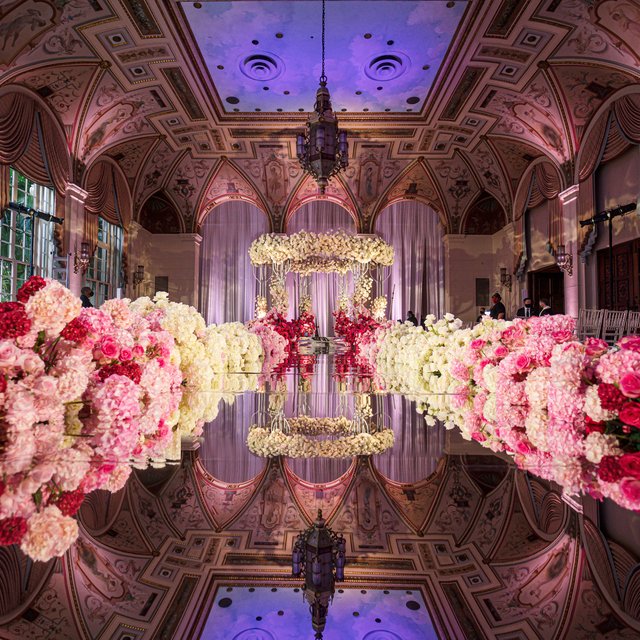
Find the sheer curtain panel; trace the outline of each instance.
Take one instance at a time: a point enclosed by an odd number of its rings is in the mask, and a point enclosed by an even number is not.
[[[442,231],[437,213],[430,207],[422,203],[414,201],[405,201],[394,204],[382,211],[376,221],[375,232],[394,248],[395,254],[394,263],[390,269],[390,274],[384,285],[383,293],[387,296],[389,303],[388,317],[393,320],[405,319],[409,310],[413,311],[419,319],[431,313],[439,317],[447,310],[443,309],[444,297],[444,263]]]
[[[253,318],[255,297],[258,287],[248,253],[249,246],[258,236],[269,231],[268,219],[265,214],[253,205],[240,201],[222,203],[208,215],[202,227],[202,237],[200,267],[200,297],[201,311],[208,323],[218,324],[235,321],[246,322]]]
[[[292,234],[302,230],[322,233],[332,230],[344,230],[350,233],[356,233],[356,228],[354,220],[346,210],[333,202],[324,200],[311,202],[303,206],[293,214],[287,225],[287,233]],[[332,312],[337,308],[340,275],[334,274],[316,273],[311,276],[311,289],[312,307],[319,329],[319,334],[323,336],[334,336]],[[289,316],[294,318],[297,313],[298,301],[298,294],[297,275],[290,273],[287,279],[290,307]],[[347,286],[349,292],[352,288],[350,274],[347,278]]]

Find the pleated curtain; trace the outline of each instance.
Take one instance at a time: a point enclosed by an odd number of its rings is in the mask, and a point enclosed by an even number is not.
[[[394,247],[395,254],[394,263],[388,270],[388,278],[384,283],[382,292],[387,296],[388,304],[387,317],[393,320],[405,319],[408,311],[412,310],[419,319],[431,313],[438,317],[448,310],[443,308],[444,300],[444,261],[442,232],[437,213],[427,205],[414,201],[404,201],[393,205],[382,211],[375,223],[375,232]]]
[[[286,233],[291,234],[301,231],[326,232],[332,230],[344,230],[350,233],[356,233],[356,227],[353,219],[347,211],[335,203],[328,201],[314,201],[303,206],[293,214],[287,225]],[[339,275],[318,273],[311,276],[311,294],[313,311],[316,317],[320,336],[334,336],[332,312],[337,309],[339,290]],[[294,317],[297,313],[299,288],[296,274],[290,274],[287,278],[287,288],[289,292],[289,317]],[[349,275],[347,281],[348,292],[352,292],[352,281]]]
[[[207,322],[218,324],[235,321],[246,322],[253,318],[255,297],[259,287],[247,252],[252,241],[262,234],[269,232],[268,217],[255,206],[241,201],[232,201],[221,204],[212,211],[206,219],[201,230],[202,237],[200,267],[200,298],[201,310]]]

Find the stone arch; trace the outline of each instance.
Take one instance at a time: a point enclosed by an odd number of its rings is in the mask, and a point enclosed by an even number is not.
[[[303,206],[314,201],[327,201],[335,203],[347,211],[354,221],[357,230],[362,232],[362,226],[358,213],[358,209],[351,195],[349,190],[340,178],[336,177],[332,179],[327,187],[325,195],[318,195],[314,179],[308,174],[301,178],[285,206],[285,212],[282,222],[282,230],[286,229],[289,222],[295,213]]]
[[[501,204],[493,194],[486,190],[482,190],[466,209],[463,214],[460,228],[462,234],[488,235],[492,235],[504,227],[508,222],[506,212]]]
[[[428,168],[420,158],[404,170],[389,186],[380,198],[374,209],[369,225],[369,229],[374,229],[377,217],[388,207],[404,200],[421,202],[435,210],[439,217],[444,233],[449,232],[449,221],[435,181],[430,174]]]
[[[162,189],[160,189],[149,196],[140,207],[137,216],[139,224],[151,233],[186,233],[184,221],[175,203],[167,192]]]
[[[196,231],[199,232],[207,216],[220,204],[234,200],[247,202],[253,205],[265,214],[269,221],[269,228],[273,227],[269,209],[260,192],[242,169],[224,157],[214,170],[202,194],[198,208],[196,223]]]

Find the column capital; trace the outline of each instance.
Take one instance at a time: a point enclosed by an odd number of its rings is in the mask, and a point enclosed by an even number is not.
[[[559,197],[563,205],[563,206],[568,204],[576,200],[578,196],[579,188],[579,184],[573,184],[563,191],[559,193]]]
[[[67,183],[65,191],[65,196],[69,196],[83,203],[85,202],[88,196],[88,192],[83,189],[77,185],[73,183]]]

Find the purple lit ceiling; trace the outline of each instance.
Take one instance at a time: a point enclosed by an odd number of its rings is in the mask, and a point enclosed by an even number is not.
[[[334,0],[327,3],[326,52],[326,73],[335,111],[393,112],[420,111],[466,8],[467,1],[446,2],[439,0],[386,2]],[[321,68],[321,3],[316,1],[285,1],[261,2],[240,0],[233,2],[181,2],[182,7],[209,72],[227,112],[309,111],[313,106]]]
[[[300,589],[253,587],[219,587],[202,636],[208,640],[295,640],[312,637],[311,618],[308,605],[304,603]],[[437,635],[433,627],[422,593],[418,590],[343,589],[337,592],[328,612],[324,640],[437,640]]]

